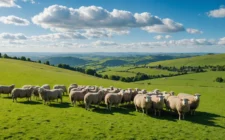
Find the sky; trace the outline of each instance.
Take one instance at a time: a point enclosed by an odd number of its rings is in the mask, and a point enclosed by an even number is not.
[[[151,53],[158,52],[168,53],[175,52],[189,53],[194,52],[204,52],[225,53],[225,0],[209,0],[205,1],[201,0],[135,0],[48,0],[0,0],[0,52],[147,52]]]

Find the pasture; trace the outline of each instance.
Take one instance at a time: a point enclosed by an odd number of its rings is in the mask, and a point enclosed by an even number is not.
[[[0,139],[76,139],[122,139],[173,139],[214,139],[224,139],[225,135],[225,112],[224,108],[225,104],[225,88],[224,83],[215,83],[212,81],[216,75],[225,75],[221,72],[209,73],[192,74],[164,79],[158,79],[147,81],[143,81],[135,83],[126,83],[102,79],[71,71],[41,64],[14,60],[0,59],[0,84],[4,85],[11,84],[15,84],[17,88],[27,84],[39,85],[46,84],[54,85],[55,84],[63,84],[67,86],[72,83],[76,83],[80,85],[95,85],[107,87],[112,86],[123,88],[137,88],[152,90],[156,88],[169,91],[172,90],[176,93],[180,92],[195,93],[197,92],[201,94],[201,102],[195,116],[186,115],[186,119],[178,122],[178,115],[174,113],[170,113],[166,111],[163,112],[161,117],[155,116],[151,112],[149,116],[135,111],[133,104],[129,105],[122,105],[118,108],[112,108],[111,112],[105,109],[104,103],[98,108],[93,105],[91,111],[85,111],[83,104],[72,107],[67,96],[64,96],[62,104],[55,102],[50,105],[43,105],[41,101],[33,99],[30,103],[24,99],[18,99],[18,103],[13,103],[11,98],[6,95],[1,95],[0,100],[1,105],[0,114]],[[147,85],[146,82],[151,82],[151,85]]]

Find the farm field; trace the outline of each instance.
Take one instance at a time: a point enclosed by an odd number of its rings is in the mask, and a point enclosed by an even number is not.
[[[99,74],[105,75],[109,75],[107,76],[113,75],[125,77],[133,77],[137,74],[129,72],[125,72],[111,71],[106,71],[108,72],[103,72]]]
[[[225,65],[225,61],[221,61],[221,60],[225,60],[225,54],[219,54],[215,55],[210,55],[198,56],[186,58],[181,58],[172,60],[160,61],[147,64],[150,66],[155,66],[159,65],[166,66],[174,66],[178,67],[183,66],[199,66],[212,65],[216,66],[217,65]]]
[[[144,73],[150,75],[161,75],[162,74],[167,75],[177,73],[175,72],[164,70],[157,69],[143,68],[136,68],[134,69],[128,70],[131,72],[139,73],[137,72]]]
[[[81,139],[143,139],[185,139],[189,138],[198,139],[223,139],[225,136],[225,110],[223,109],[225,105],[225,84],[212,82],[216,77],[225,75],[225,72],[211,72],[195,74],[191,74],[163,79],[157,79],[144,81],[133,83],[126,83],[102,79],[71,71],[36,63],[26,62],[14,60],[0,59],[0,84],[15,84],[17,88],[27,84],[32,84],[36,85],[49,84],[52,86],[55,84],[64,84],[67,86],[72,83],[77,83],[83,85],[95,85],[107,87],[112,86],[123,88],[137,88],[152,90],[156,88],[169,91],[172,90],[176,93],[180,92],[195,93],[197,92],[201,94],[201,102],[195,116],[186,115],[186,119],[181,121],[177,121],[178,115],[164,111],[161,117],[155,117],[151,112],[149,116],[143,115],[139,112],[135,112],[134,105],[122,105],[118,108],[112,108],[112,112],[105,110],[105,105],[101,105],[100,108],[93,106],[91,111],[87,111],[80,105],[72,107],[67,96],[64,96],[62,104],[55,102],[50,105],[43,105],[41,101],[37,101],[33,98],[31,102],[28,102],[24,99],[18,99],[18,103],[13,103],[11,98],[6,95],[1,95],[0,102],[2,104],[0,112],[0,139],[7,139]],[[148,81],[152,84],[147,85]]]

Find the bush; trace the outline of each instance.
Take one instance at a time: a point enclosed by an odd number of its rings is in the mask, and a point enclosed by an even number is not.
[[[222,77],[217,77],[216,80],[216,82],[222,83],[224,80]]]

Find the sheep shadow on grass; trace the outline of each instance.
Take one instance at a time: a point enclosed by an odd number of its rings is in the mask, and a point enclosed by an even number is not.
[[[186,116],[185,120],[194,123],[207,126],[217,127],[225,129],[225,127],[215,123],[214,121],[218,118],[225,118],[224,116],[220,116],[220,115],[208,112],[206,112],[196,111],[195,115],[190,115],[190,113],[188,113],[184,116]]]
[[[18,101],[17,103],[25,104],[32,105],[38,105],[43,104],[41,102],[33,101]]]
[[[61,102],[63,103],[53,103],[49,104],[50,107],[63,108],[68,108],[72,107],[70,103],[66,102]]]

